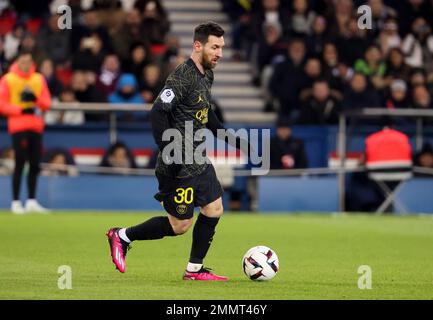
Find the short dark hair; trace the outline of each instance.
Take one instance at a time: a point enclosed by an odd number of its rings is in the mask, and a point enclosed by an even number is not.
[[[33,59],[33,52],[30,50],[26,48],[19,48],[17,55],[16,53],[16,58],[17,58],[24,55],[31,55]]]
[[[209,36],[212,35],[218,37],[220,37],[224,35],[225,31],[217,23],[211,22],[207,22],[199,25],[194,29],[194,39],[193,37],[194,42],[198,41],[203,44],[207,43],[208,39]]]

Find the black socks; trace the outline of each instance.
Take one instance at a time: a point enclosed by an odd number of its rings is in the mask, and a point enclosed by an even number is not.
[[[200,213],[194,227],[193,232],[193,238],[191,251],[189,263],[202,264],[203,260],[207,253],[213,239],[215,232],[216,225],[218,224],[219,218],[211,218],[204,215]]]
[[[194,226],[192,244],[189,263],[201,264],[209,249],[215,233],[215,228],[219,221],[219,218],[211,218],[200,213]],[[173,229],[167,217],[154,217],[141,224],[127,228],[125,232],[130,241],[140,240],[149,240],[160,239],[166,236],[175,236]]]
[[[131,241],[140,240],[149,240],[160,239],[166,236],[176,236],[169,221],[168,217],[164,217],[160,216],[161,217],[154,217],[148,220],[143,223],[126,229],[126,235]]]

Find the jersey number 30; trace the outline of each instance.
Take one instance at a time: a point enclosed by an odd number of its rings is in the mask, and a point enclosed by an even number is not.
[[[183,188],[176,188],[177,196],[174,197],[174,201],[177,203],[184,203],[189,204],[193,202],[193,188],[191,187],[189,187],[185,189]]]

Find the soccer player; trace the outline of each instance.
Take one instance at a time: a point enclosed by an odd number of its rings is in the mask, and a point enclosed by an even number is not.
[[[193,229],[193,237],[190,258],[183,276],[183,280],[211,280],[224,281],[229,279],[224,276],[218,276],[203,266],[203,261],[210,247],[219,219],[223,213],[222,196],[223,190],[216,176],[214,168],[210,163],[199,163],[195,161],[191,164],[183,162],[170,164],[162,156],[163,150],[171,141],[163,141],[162,137],[165,130],[174,128],[181,132],[183,139],[190,139],[185,133],[187,124],[192,122],[194,131],[208,127],[215,136],[218,129],[224,129],[211,108],[211,88],[214,78],[212,69],[216,67],[221,58],[224,45],[224,31],[217,23],[209,22],[197,26],[194,31],[193,50],[190,59],[179,65],[167,79],[164,87],[154,103],[150,117],[154,137],[160,150],[155,171],[159,184],[159,192],[154,196],[163,205],[169,216],[154,217],[141,224],[127,228],[111,228],[107,233],[113,262],[121,273],[125,272],[125,258],[130,242],[137,240],[149,240],[184,234],[192,226],[194,207],[200,207],[200,213]],[[194,152],[203,141],[192,140]],[[241,138],[236,137],[236,147],[245,146]],[[186,142],[182,146],[182,160],[186,157],[185,147]]]

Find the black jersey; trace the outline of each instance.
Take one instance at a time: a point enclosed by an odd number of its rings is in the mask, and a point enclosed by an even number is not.
[[[188,155],[185,154],[185,144],[192,145],[194,153],[197,147],[205,140],[194,141],[194,135],[197,130],[206,128],[208,120],[208,115],[211,109],[211,88],[214,77],[212,70],[206,70],[204,74],[200,72],[192,59],[189,59],[178,66],[168,77],[162,90],[154,103],[153,108],[160,108],[168,114],[169,127],[177,129],[181,133],[183,138],[182,149],[182,156],[183,162],[176,171],[176,178],[185,178],[197,176],[206,170],[209,165],[208,161],[197,163],[188,149]],[[158,156],[156,167],[156,172],[168,176],[173,176],[173,172],[168,165],[164,163],[160,152]],[[193,136],[185,135],[186,128],[192,128]],[[186,158],[192,159],[192,163],[185,163]],[[157,142],[162,151],[161,144],[158,140]],[[157,136],[154,128],[154,136]]]

